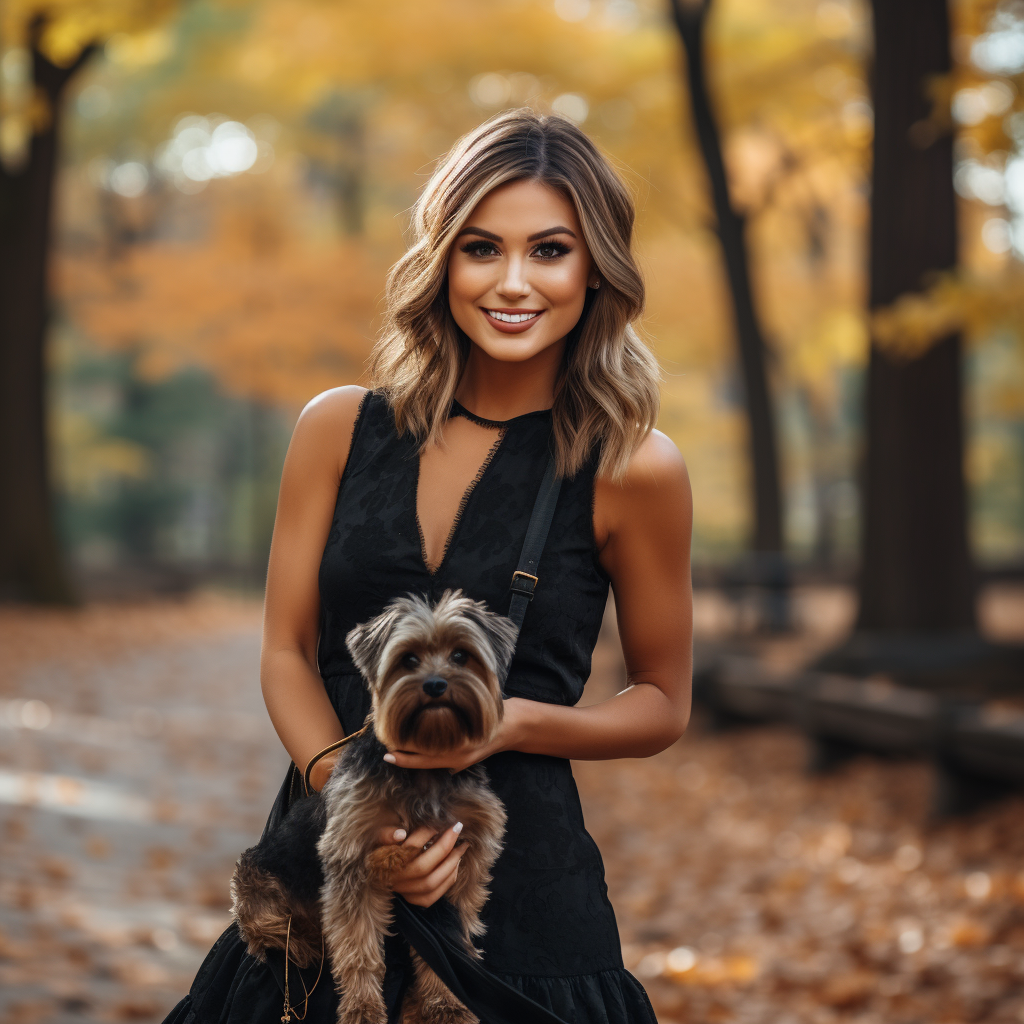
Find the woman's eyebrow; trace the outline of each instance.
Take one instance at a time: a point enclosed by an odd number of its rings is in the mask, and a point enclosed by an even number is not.
[[[566,234],[574,238],[577,237],[573,231],[564,226],[556,226],[549,229],[529,235],[526,242],[530,242],[557,234]],[[503,241],[502,237],[496,234],[480,228],[472,226],[466,226],[459,233],[459,237],[468,234],[472,234],[480,236],[499,243]]]
[[[554,227],[528,236],[527,241],[531,242],[541,238],[557,234],[566,234],[574,238],[577,237],[574,232],[564,226],[556,226]]]
[[[458,237],[468,234],[473,234],[481,236],[496,242],[503,242],[501,236],[477,227],[467,226],[460,231]]]

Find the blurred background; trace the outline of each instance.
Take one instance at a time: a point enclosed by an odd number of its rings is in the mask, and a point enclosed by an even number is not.
[[[261,596],[283,454],[300,407],[324,388],[361,381],[381,309],[384,275],[407,241],[407,212],[437,159],[468,128],[512,105],[558,112],[580,123],[621,171],[638,201],[637,242],[650,293],[642,330],[664,368],[660,426],[684,452],[693,482],[697,713],[688,736],[656,759],[577,766],[589,824],[605,855],[628,965],[647,985],[663,1022],[1024,1022],[1024,440],[1024,2],[1013,0],[492,0],[488,3],[342,0],[4,0],[0,10],[0,989],[0,1020],[155,1020],[177,1001],[227,918],[227,883],[236,854],[257,837],[287,762],[263,709],[257,681]],[[625,677],[610,612],[585,700],[612,694]]]

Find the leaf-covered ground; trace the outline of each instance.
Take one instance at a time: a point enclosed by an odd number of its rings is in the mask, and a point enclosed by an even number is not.
[[[931,770],[925,763],[857,759],[827,778],[807,775],[805,741],[795,731],[769,726],[715,734],[702,730],[699,718],[682,742],[648,760],[578,764],[576,771],[590,829],[604,852],[611,898],[618,912],[626,964],[647,986],[662,1024],[816,1024],[843,1020],[865,1024],[1006,1024],[1024,1022],[1024,799],[1011,798],[953,823],[929,823]],[[227,923],[227,883],[236,854],[257,837],[288,762],[263,711],[257,675],[261,612],[255,603],[210,598],[95,608],[76,613],[0,609],[0,1020],[7,1022],[158,1021],[184,992],[213,939]],[[612,633],[597,651],[590,700],[614,691],[622,676]]]

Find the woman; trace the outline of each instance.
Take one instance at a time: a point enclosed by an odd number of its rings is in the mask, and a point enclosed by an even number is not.
[[[550,450],[564,482],[507,684],[504,723],[496,740],[444,759],[396,749],[385,756],[403,768],[463,767],[482,761],[509,814],[505,848],[494,870],[483,942],[487,969],[574,1024],[654,1022],[643,988],[625,971],[599,852],[585,829],[569,760],[651,756],[677,740],[688,724],[691,665],[690,494],[685,466],[673,443],[653,429],[658,402],[656,362],[630,326],[643,307],[643,283],[631,251],[634,211],[626,188],[586,136],[567,119],[516,110],[496,117],[461,140],[434,174],[414,209],[415,243],[391,272],[387,324],[371,362],[375,391],[346,386],[320,395],[302,411],[286,458],[268,573],[261,675],[268,712],[295,765],[305,767],[316,752],[362,725],[369,699],[344,645],[345,634],[400,594],[457,588],[505,613],[511,577]],[[280,964],[253,961],[231,927],[212,950],[189,995],[167,1020],[278,1020],[281,1011]],[[379,840],[423,849],[393,884],[408,902],[428,908],[453,885],[463,850],[454,826],[439,836],[385,828]],[[611,583],[630,686],[604,703],[577,709]],[[320,982],[306,1006],[307,1020],[333,1021],[334,986]],[[312,769],[311,784],[322,788],[333,762],[326,756]],[[307,991],[316,975],[299,977]]]

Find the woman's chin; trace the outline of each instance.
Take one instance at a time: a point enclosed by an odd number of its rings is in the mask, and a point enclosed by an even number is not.
[[[474,344],[485,354],[496,361],[505,362],[525,362],[535,358],[550,350],[555,346],[560,346],[565,337],[537,336],[527,332],[517,335],[503,335],[492,329],[488,329],[469,336]]]

